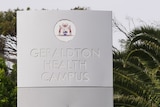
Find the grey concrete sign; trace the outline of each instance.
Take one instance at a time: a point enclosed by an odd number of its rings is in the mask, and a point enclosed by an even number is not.
[[[17,12],[17,21],[18,51],[18,106],[21,107],[77,107],[113,107],[113,83],[112,60],[112,17],[111,12],[103,11],[91,11],[85,10],[87,11],[23,11]],[[50,101],[52,99],[55,101]],[[85,97],[87,98],[85,101]]]

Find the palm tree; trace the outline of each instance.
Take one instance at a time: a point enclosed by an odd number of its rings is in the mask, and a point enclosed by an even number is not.
[[[122,52],[116,51],[118,50],[113,50],[113,55],[114,85],[114,95],[115,107],[159,107],[160,95],[159,97],[160,87],[160,62],[160,33],[160,29],[157,29],[153,27],[148,26],[146,27],[141,27],[134,30],[130,33],[128,35],[128,40],[126,41],[125,50]]]

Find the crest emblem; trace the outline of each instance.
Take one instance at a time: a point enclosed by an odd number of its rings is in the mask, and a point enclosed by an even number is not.
[[[76,31],[75,25],[73,24],[74,23],[69,20],[65,19],[63,20],[61,20],[56,23],[55,28],[54,30],[56,38],[62,41],[65,41],[66,42],[71,40],[75,37]]]

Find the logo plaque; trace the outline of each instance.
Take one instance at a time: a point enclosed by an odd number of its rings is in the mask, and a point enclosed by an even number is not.
[[[73,39],[76,34],[76,28],[74,24],[74,23],[69,20],[65,19],[61,19],[63,20],[58,21],[55,26],[54,31],[56,38],[62,41],[68,42],[69,41]]]

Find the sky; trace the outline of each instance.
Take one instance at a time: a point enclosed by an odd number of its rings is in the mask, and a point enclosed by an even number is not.
[[[113,17],[117,19],[123,25],[129,30],[133,29],[132,28],[133,23],[131,23],[126,19],[130,18],[134,20],[134,25],[139,27],[140,23],[141,25],[140,20],[142,20],[147,23],[152,23],[152,22],[160,24],[160,12],[159,14],[160,6],[160,1],[158,0],[0,0],[0,11],[5,11],[9,9],[17,9],[15,8],[25,9],[30,6],[31,10],[40,10],[43,8],[50,10],[70,10],[70,9],[78,6],[83,7],[88,7],[92,10],[99,10],[112,11],[113,13]],[[120,45],[118,41],[121,39],[125,38],[125,36],[119,33],[115,32],[113,32],[113,46],[118,47],[116,48],[120,49]]]

